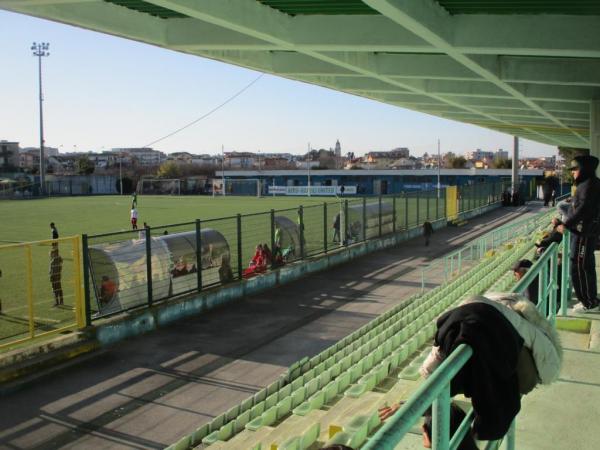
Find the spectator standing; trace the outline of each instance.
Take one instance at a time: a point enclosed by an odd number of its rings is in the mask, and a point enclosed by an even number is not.
[[[334,230],[333,241],[335,243],[339,243],[340,241],[340,214],[337,214],[334,219],[333,225],[332,226]]]
[[[431,222],[427,221],[426,220],[423,224],[423,233],[425,240],[425,246],[429,246],[430,239],[433,232],[434,231]]]
[[[570,170],[573,175],[576,190],[566,216],[563,220],[556,218],[552,221],[558,232],[564,233],[565,228],[572,232],[571,247],[571,276],[574,290],[580,303],[573,310],[577,313],[595,312],[600,304],[597,295],[597,287],[594,252],[596,248],[600,229],[600,182],[595,173],[599,160],[593,156],[576,156],[571,163]]]
[[[340,188],[340,196],[343,197],[345,192],[345,186],[342,184]]]
[[[53,245],[53,247],[50,253],[50,258],[49,275],[55,300],[55,306],[63,305],[64,303],[63,293],[61,280],[62,274],[62,268],[63,260],[59,253],[58,246]]]

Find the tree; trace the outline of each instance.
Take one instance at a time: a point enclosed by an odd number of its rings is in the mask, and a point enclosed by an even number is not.
[[[167,161],[161,165],[156,173],[159,178],[181,178],[181,171],[177,163],[173,161]]]
[[[95,169],[95,165],[90,161],[88,157],[82,156],[76,160],[75,170],[78,175],[89,175],[93,173]]]
[[[507,159],[495,158],[493,162],[493,167],[497,169],[511,169],[512,167],[512,159]]]
[[[449,161],[450,163],[451,168],[458,169],[465,168],[467,163],[466,159],[462,156],[458,156],[453,158]]]

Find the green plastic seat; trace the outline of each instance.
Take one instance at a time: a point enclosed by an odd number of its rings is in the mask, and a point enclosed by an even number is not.
[[[362,376],[363,372],[363,367],[362,363],[359,362],[351,367],[349,370],[351,383],[355,382]]]
[[[374,355],[375,354],[371,353],[363,359],[363,365],[364,371],[368,371],[369,370],[373,367],[374,363]]]
[[[298,437],[292,437],[282,444],[282,446],[278,447],[278,449],[283,450],[300,450],[300,438]]]
[[[342,370],[342,366],[341,363],[335,363],[330,369],[330,373],[332,378],[338,377]]]
[[[235,406],[229,409],[226,413],[226,421],[231,421],[235,419],[238,416],[239,412],[239,405],[235,405]]]
[[[350,368],[352,364],[352,360],[351,356],[346,356],[340,361],[342,372],[346,371]]]
[[[267,409],[276,405],[278,400],[278,393],[276,392],[267,397],[265,401],[265,409]]]
[[[219,430],[217,430],[212,432],[208,435],[202,439],[202,444],[209,446],[213,444],[219,440]]]
[[[221,428],[218,433],[218,439],[222,441],[226,441],[230,439],[233,435],[233,431],[234,423],[233,421],[226,424],[222,427]]]
[[[277,412],[278,408],[279,407],[275,406],[266,410],[261,416],[262,422],[262,426],[268,426],[274,423],[277,419]]]
[[[254,403],[254,401],[253,397],[250,397],[246,399],[240,404],[240,413],[244,412],[251,409]]]
[[[348,431],[354,433],[358,432],[362,432],[366,434],[368,433],[368,429],[370,417],[365,415],[355,416],[344,428],[344,431]]]
[[[292,400],[291,396],[288,396],[283,399],[277,404],[276,419],[279,420],[286,416],[288,414],[289,414],[292,408]]]
[[[327,370],[320,374],[318,378],[319,382],[319,389],[321,389],[328,384],[331,380],[331,374],[329,370]]]
[[[389,363],[383,362],[381,364],[377,366],[374,370],[374,372],[376,376],[376,385],[380,383],[382,380],[386,378],[389,372],[389,367],[390,367]]]
[[[333,380],[324,388],[325,398],[325,403],[329,403],[330,402],[335,398],[338,393],[339,380]]]
[[[306,396],[309,397],[313,395],[319,388],[319,380],[315,378],[315,379],[310,380],[306,385]]]
[[[278,400],[282,400],[281,399],[290,395],[291,395],[292,390],[292,386],[293,385],[289,384],[280,389],[278,393]]]
[[[294,380],[291,384],[291,391],[293,392],[300,388],[300,387],[304,386],[304,376],[300,376]]]
[[[264,412],[266,408],[265,405],[265,401],[262,401],[251,408],[250,412],[250,416],[251,420],[253,420],[261,416],[263,412]]]
[[[303,403],[306,397],[306,387],[303,386],[293,392],[291,396],[292,402],[292,408],[296,408],[298,406]]]
[[[327,442],[325,446],[327,447],[332,446],[338,444],[338,445],[342,445],[349,446],[352,440],[352,434],[348,432],[342,431],[337,433],[328,441]]]
[[[251,420],[251,410],[240,413],[234,422],[234,429],[235,433],[238,433],[242,431],[247,423]]]
[[[209,434],[209,425],[208,423],[201,426],[194,431],[191,436],[191,446],[196,446],[198,445],[203,441],[201,440]]]
[[[324,391],[318,391],[306,401],[296,408],[293,409],[293,412],[295,415],[304,416],[311,412],[313,410],[319,409],[323,406],[325,399],[325,395]]]
[[[254,394],[253,400],[253,404],[255,405],[265,400],[267,395],[267,393],[266,388],[261,389],[261,390]]]
[[[279,388],[279,384],[278,381],[276,381],[267,386],[267,396],[271,395],[277,392]]]
[[[222,415],[217,416],[210,422],[209,429],[210,433],[217,431],[224,425],[225,421],[225,414],[220,414]]]

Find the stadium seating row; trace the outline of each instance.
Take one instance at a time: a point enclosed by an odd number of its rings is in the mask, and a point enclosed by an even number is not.
[[[512,279],[502,274],[531,247],[531,240],[522,239],[517,243],[518,251],[504,251],[482,261],[470,271],[456,278],[452,282],[419,296],[413,296],[349,335],[311,359],[304,358],[291,366],[283,376],[251,397],[222,414],[171,446],[170,450],[183,450],[200,444],[207,445],[223,443],[244,430],[255,431],[284,419],[292,413],[297,416],[306,416],[328,403],[341,394],[349,398],[358,398],[366,392],[370,391],[408,359],[414,352],[433,336],[435,329],[434,319],[445,309],[468,294],[485,292],[491,285],[496,289],[502,279],[509,283]],[[417,378],[420,355],[402,369],[399,377],[409,379]],[[310,439],[303,440],[304,433],[315,429],[309,426],[297,436],[300,444]],[[533,222],[536,226],[547,223],[546,213]]]

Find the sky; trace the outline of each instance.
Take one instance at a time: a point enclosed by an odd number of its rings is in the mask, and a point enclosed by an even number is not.
[[[30,48],[33,41],[50,43],[50,56],[43,59],[44,113],[45,142],[47,146],[58,147],[60,151],[99,151],[116,147],[140,147],[166,135],[203,115],[228,99],[255,79],[261,73],[231,65],[62,24],[0,10],[0,56],[4,64],[0,76],[0,139],[20,142],[21,147],[39,146],[37,58],[32,56]],[[437,140],[441,139],[441,152],[451,151],[459,154],[479,148],[491,151],[512,148],[512,136],[473,126],[443,119],[320,87],[266,74],[240,96],[197,124],[153,146],[165,152],[184,151],[214,154],[224,150],[303,153],[309,148],[331,148],[339,138],[343,152],[362,154],[368,151],[408,147],[413,155],[437,152]],[[556,155],[556,147],[522,139],[520,149],[523,157]]]

